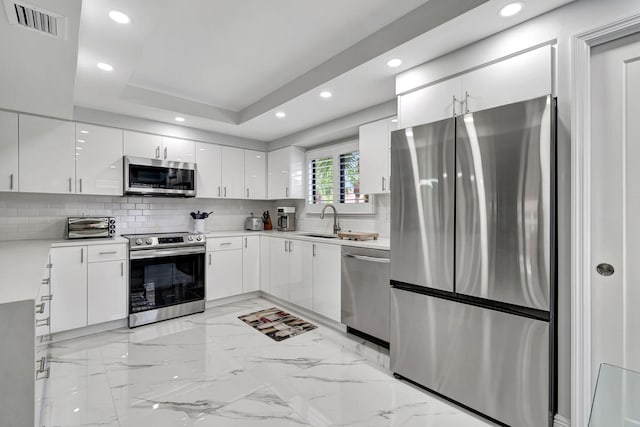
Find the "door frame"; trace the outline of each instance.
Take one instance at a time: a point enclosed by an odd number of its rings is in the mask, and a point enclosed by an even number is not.
[[[590,125],[591,103],[591,48],[635,33],[640,32],[640,13],[573,35],[571,42],[572,56],[571,60],[572,80],[571,104],[572,108],[571,145],[571,187],[572,193],[571,202],[572,231],[571,246],[571,391],[572,398],[571,424],[575,426],[587,426],[592,398],[591,393],[591,296],[592,289],[591,276],[591,177],[591,136]]]

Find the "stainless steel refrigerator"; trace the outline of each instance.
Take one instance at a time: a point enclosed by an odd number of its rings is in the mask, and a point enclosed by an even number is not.
[[[523,102],[471,113],[441,121],[393,132],[391,150],[391,369],[396,374],[501,423],[513,426],[549,426],[555,410],[555,336],[556,253],[555,234],[555,99],[547,96]]]

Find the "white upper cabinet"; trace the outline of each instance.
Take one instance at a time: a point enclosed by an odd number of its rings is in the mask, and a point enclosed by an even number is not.
[[[162,146],[160,160],[187,162],[191,163],[195,162],[195,141],[176,138],[166,137],[161,137]]]
[[[396,129],[396,123],[390,117],[360,126],[359,131],[360,175],[360,189],[363,194],[371,194],[388,193],[390,189],[390,145],[391,131]]]
[[[268,178],[268,199],[304,199],[304,181],[305,161],[304,150],[298,147],[291,146],[272,151],[268,153],[268,166],[267,170]]]
[[[128,156],[157,159],[162,159],[162,136],[125,130],[124,133],[124,154]]]
[[[0,111],[0,191],[18,191],[18,127],[18,115],[14,113]]]
[[[262,152],[250,150],[244,150],[244,167],[245,173],[244,180],[246,189],[246,193],[245,195],[247,199],[266,199],[266,154]]]
[[[462,77],[465,105],[463,112],[473,112],[552,94],[552,60],[553,50],[551,46],[545,46],[510,58],[465,74]]]
[[[398,110],[399,128],[405,128],[437,121],[454,117],[454,114],[460,114],[461,108],[462,92],[462,78],[453,78],[403,95],[398,98]]]
[[[244,181],[245,173],[244,158],[245,160],[244,149],[222,146],[221,149],[222,164],[221,169],[222,191],[222,197],[236,199],[246,198]]]
[[[196,192],[198,198],[218,198],[222,196],[221,169],[222,162],[221,153],[221,147],[217,145],[200,142],[196,142],[197,183]]]
[[[55,119],[23,115],[19,115],[19,187],[21,192],[58,193],[75,193],[75,188],[75,123]]]
[[[111,195],[122,195],[123,191],[123,130],[80,123],[76,123],[76,192],[80,194]]]

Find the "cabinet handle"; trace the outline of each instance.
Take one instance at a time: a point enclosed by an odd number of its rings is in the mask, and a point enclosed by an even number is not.
[[[10,174],[10,190],[13,190],[14,186],[14,174]]]
[[[84,261],[84,250],[85,249],[81,248],[81,257],[80,262],[83,263]]]
[[[469,95],[468,91],[465,91],[465,102],[464,100],[465,108],[465,114],[470,112],[469,107]]]
[[[385,177],[382,177],[382,191],[386,191],[385,182]]]
[[[48,284],[50,283],[50,279],[46,278],[44,279],[42,279],[41,284]]]
[[[159,152],[160,147],[158,146],[157,146],[155,151],[155,155],[156,159],[159,159],[160,155]]]
[[[80,189],[79,192],[82,193],[83,191],[82,187],[83,188],[82,178],[80,178],[79,181],[79,185]]]
[[[287,186],[285,189],[285,197],[289,197],[289,189]]]
[[[42,304],[38,304],[34,307],[36,307],[35,313],[38,314],[42,314],[44,313],[45,303],[40,303]]]
[[[222,187],[218,186],[218,197],[221,197],[221,188]]]
[[[316,244],[313,244],[312,247],[312,254],[315,258],[316,254]]]
[[[124,277],[124,264],[122,261],[120,265],[121,267],[121,277]]]
[[[45,295],[41,296],[41,301],[51,301],[53,299],[53,295],[51,294],[47,295]]]
[[[213,264],[212,263],[212,257],[211,253],[207,254],[209,255],[209,265]]]
[[[44,326],[48,326],[50,323],[50,318],[48,317],[44,319],[36,319],[35,324],[36,327]]]
[[[247,240],[248,240],[246,236],[244,239],[244,247],[246,248],[248,247]]]
[[[227,195],[227,188],[228,187],[224,186],[224,196],[226,199]]]
[[[249,198],[249,188],[247,188],[246,191],[246,197]]]
[[[164,150],[164,159],[166,160],[168,156],[167,155],[167,147],[165,147]]]
[[[293,242],[289,241],[289,252],[292,252],[292,248],[291,245],[292,243]]]
[[[49,377],[50,372],[50,368],[45,368],[46,363],[46,359],[47,358],[43,357],[35,362],[39,364],[37,371],[36,369],[36,380],[45,379]],[[41,376],[40,374],[45,374]]]
[[[72,192],[72,178],[70,178],[72,177],[68,178],[69,188],[69,192]]]
[[[232,244],[232,242],[224,242],[219,244],[221,245],[219,246],[227,246]]]
[[[287,242],[285,239],[284,244],[285,248],[285,252],[288,252]]]
[[[116,251],[106,251],[102,252],[99,252],[100,255],[115,254],[118,252]]]

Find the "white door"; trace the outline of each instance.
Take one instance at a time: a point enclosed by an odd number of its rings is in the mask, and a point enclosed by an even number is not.
[[[398,110],[399,128],[410,127],[429,123],[453,117],[455,111],[459,113],[459,102],[462,96],[462,82],[461,78],[453,78],[400,96],[398,99]],[[457,102],[454,104],[454,95]]]
[[[211,255],[211,267],[208,272],[209,276],[207,279],[207,300],[222,298],[242,293],[243,255],[242,250],[238,249],[237,250],[219,251],[215,251],[208,254]]]
[[[290,248],[290,301],[298,305],[306,308],[312,311],[312,258],[314,244],[310,242],[297,240],[292,240]]]
[[[277,238],[270,238],[270,293],[277,297],[288,301],[290,297],[289,291],[290,275],[290,262],[288,244],[289,246],[289,240]]]
[[[87,319],[89,325],[101,323],[125,318],[127,315],[127,262],[123,260],[118,261],[112,261],[89,263],[88,268],[87,309]]]
[[[125,130],[123,135],[124,143],[124,154],[128,156],[156,159],[162,159],[162,140],[160,136],[151,134],[129,131]]]
[[[595,385],[600,364],[605,363],[640,371],[640,290],[640,222],[638,218],[640,208],[640,119],[640,35],[636,35],[597,47],[592,50],[592,99],[591,130],[592,134],[591,171],[591,221],[592,337],[592,390]]]
[[[18,191],[18,115],[14,113],[0,111],[0,191]]]
[[[166,137],[162,137],[162,154],[161,158],[164,160],[171,161],[187,162],[191,163],[195,162],[195,141],[176,138]]]
[[[270,294],[270,242],[271,238],[267,236],[260,236],[260,290]]]
[[[245,174],[244,169],[244,150],[236,148],[222,146],[221,148],[222,164],[221,168],[222,176],[223,198],[241,199],[246,198],[246,195],[244,181]]]
[[[264,152],[249,150],[244,150],[245,177],[244,178],[246,190],[246,198],[251,199],[256,199],[261,200],[266,198],[266,156]]]
[[[283,199],[288,197],[288,190],[287,190],[289,179],[289,148],[282,148],[268,153],[267,183],[268,187],[268,199]]]
[[[31,116],[20,114],[19,119],[19,186],[21,192],[56,193],[75,193],[75,124],[71,122],[47,118]]]
[[[315,244],[315,249],[313,259],[313,311],[339,322],[341,319],[341,249],[340,245],[326,244]]]
[[[76,189],[78,194],[112,195],[123,195],[123,131],[119,129],[85,124],[76,122]]]
[[[53,297],[50,308],[51,333],[87,326],[87,266],[88,252],[86,246],[68,247],[52,248],[50,252],[51,258],[51,293]]]
[[[391,119],[383,119],[360,126],[359,131],[360,174],[360,190],[366,194],[389,193],[389,163],[390,133],[389,124]]]
[[[261,263],[260,254],[260,236],[245,236],[243,239],[243,285],[242,289],[244,293],[260,290],[260,267]]]
[[[198,198],[219,198],[222,196],[221,179],[221,147],[217,145],[200,142],[196,142],[197,183],[196,193]]]

